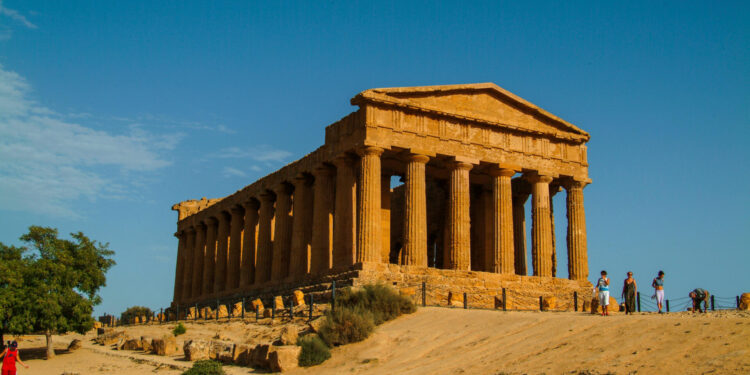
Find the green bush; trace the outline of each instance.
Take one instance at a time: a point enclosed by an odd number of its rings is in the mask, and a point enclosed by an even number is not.
[[[175,327],[172,332],[174,336],[178,336],[183,334],[186,333],[186,327],[180,322]]]
[[[416,307],[410,299],[400,295],[391,287],[381,284],[369,284],[358,290],[344,289],[337,297],[335,301],[337,309],[352,309],[356,311],[366,311],[372,314],[375,325],[379,325],[386,321],[391,320],[403,314],[411,313],[416,311]]]
[[[362,341],[368,337],[375,327],[374,320],[370,312],[358,309],[342,307],[337,309],[333,312],[328,312],[326,316],[326,321],[322,326],[319,333],[324,342],[330,346],[343,345],[350,343]]]
[[[330,349],[322,339],[317,334],[311,334],[309,335],[303,336],[298,339],[297,343],[301,348],[301,352],[299,358],[299,365],[304,367],[317,365],[324,362],[331,357]]]
[[[222,368],[222,365],[218,362],[210,360],[200,360],[202,361],[197,361],[193,364],[192,368],[182,373],[182,375],[224,375],[225,373]]]

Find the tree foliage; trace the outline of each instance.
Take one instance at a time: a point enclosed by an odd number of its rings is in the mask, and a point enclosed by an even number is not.
[[[124,324],[133,324],[135,321],[135,317],[148,317],[153,316],[153,312],[150,308],[142,306],[132,306],[127,309],[121,313],[120,321]]]
[[[43,333],[48,337],[48,358],[54,356],[50,338],[52,334],[61,334],[71,331],[84,333],[93,327],[94,320],[92,316],[93,307],[102,301],[97,292],[106,284],[106,273],[115,263],[110,257],[115,253],[109,249],[108,245],[90,239],[80,232],[71,234],[72,240],[58,238],[58,231],[54,228],[31,226],[27,234],[19,237],[27,246],[19,247],[0,245],[0,318],[6,332],[18,334]]]

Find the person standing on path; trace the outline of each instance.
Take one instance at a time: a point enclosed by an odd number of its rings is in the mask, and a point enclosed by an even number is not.
[[[655,290],[655,296],[657,303],[658,309],[658,313],[662,314],[662,308],[664,300],[664,276],[665,276],[664,272],[660,270],[657,277],[652,281],[652,286]]]
[[[1,371],[2,375],[16,375],[16,362],[20,363],[20,364],[26,368],[29,368],[29,366],[23,363],[19,356],[17,347],[18,345],[16,341],[14,341],[0,354],[3,358],[2,367]]]
[[[602,307],[602,316],[608,315],[609,295],[609,286],[610,282],[607,276],[607,272],[605,270],[601,270],[601,276],[597,282],[597,287],[600,306]]]
[[[637,285],[633,275],[632,271],[629,271],[623,285],[622,295],[625,300],[625,314],[632,314],[636,311],[635,307],[636,305]]]

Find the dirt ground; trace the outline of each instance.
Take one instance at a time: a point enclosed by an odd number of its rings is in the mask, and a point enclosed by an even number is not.
[[[685,312],[660,315],[649,313],[626,316],[619,314],[606,317],[577,313],[508,312],[427,307],[409,315],[383,325],[366,341],[333,349],[332,358],[320,366],[292,371],[291,374],[453,374],[465,373],[486,374],[565,374],[583,371],[594,374],[661,374],[729,374],[750,373],[750,312],[722,311],[702,315]],[[91,343],[94,333],[83,337],[76,335],[55,336],[54,340],[61,353],[52,361],[43,360],[43,337],[20,337],[21,357],[30,365],[30,369],[19,369],[19,374],[117,374],[130,375],[151,373],[162,374],[179,374],[191,365],[179,355],[164,357],[133,351],[116,351]],[[178,344],[187,339],[198,337],[208,338],[219,337],[238,342],[267,341],[276,336],[281,327],[239,322],[228,323],[187,323],[187,334],[179,337]],[[134,337],[144,335],[155,337],[169,333],[173,325],[127,327],[127,334]],[[73,338],[84,338],[84,347],[70,354],[63,350]],[[229,375],[255,373],[254,369],[226,366]]]

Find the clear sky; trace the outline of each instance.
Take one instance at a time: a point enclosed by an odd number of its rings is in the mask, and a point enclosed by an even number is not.
[[[31,224],[56,227],[64,234],[79,230],[115,249],[117,265],[110,272],[97,313],[118,313],[133,304],[165,308],[172,299],[176,249],[176,216],[170,205],[186,199],[225,196],[324,144],[324,127],[354,110],[348,100],[362,90],[378,87],[493,82],[591,133],[588,156],[593,184],[585,189],[591,282],[601,269],[607,269],[619,286],[627,270],[633,270],[643,291],[660,268],[667,272],[667,298],[684,297],[692,288],[703,287],[722,297],[750,291],[750,166],[750,2],[510,2],[364,1],[360,2],[64,1],[3,0],[0,4],[0,241],[14,245]],[[556,226],[561,270],[566,277],[564,193],[555,197]]]

